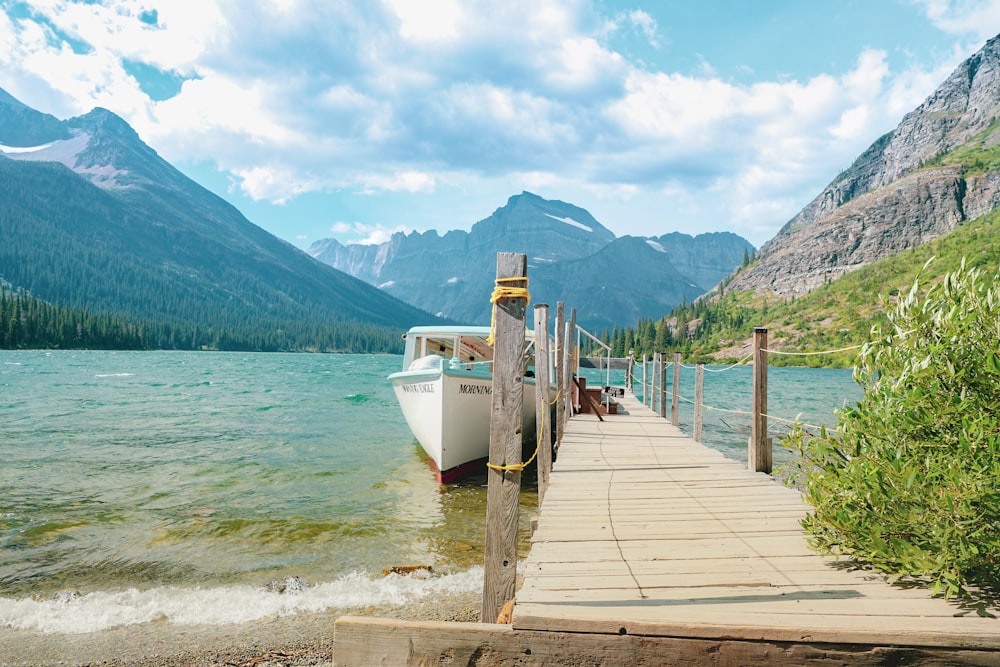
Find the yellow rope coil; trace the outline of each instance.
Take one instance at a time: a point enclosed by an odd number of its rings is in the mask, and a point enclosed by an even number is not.
[[[526,301],[526,307],[530,302],[530,295],[527,288],[528,280],[525,276],[516,278],[497,278],[495,281],[495,287],[491,296],[491,302],[493,305],[491,319],[490,333],[487,339],[487,344],[492,346],[494,342],[496,307],[499,300],[503,298],[524,298]],[[523,282],[525,286],[510,286],[505,283]]]

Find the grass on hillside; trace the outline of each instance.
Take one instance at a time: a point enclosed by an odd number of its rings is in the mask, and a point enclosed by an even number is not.
[[[884,321],[885,304],[893,303],[898,293],[907,293],[919,275],[921,282],[937,282],[945,273],[957,270],[964,256],[967,266],[994,271],[1000,266],[1000,210],[965,223],[954,231],[938,239],[847,274],[799,298],[782,300],[773,295],[761,295],[750,292],[729,293],[710,302],[700,320],[706,323],[694,333],[690,354],[694,357],[734,360],[742,355],[732,351],[749,338],[753,325],[768,328],[769,349],[802,352],[834,350],[867,342],[873,325]],[[769,354],[769,364],[852,367],[858,350],[804,357]],[[744,321],[751,326],[738,330],[712,324],[726,319],[715,314],[741,309]]]

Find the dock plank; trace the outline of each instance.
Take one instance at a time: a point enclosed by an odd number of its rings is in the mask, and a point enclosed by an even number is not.
[[[574,417],[565,431],[524,568],[512,622],[514,630],[635,634],[651,637],[710,638],[782,642],[820,642],[893,646],[971,648],[1000,652],[1000,622],[931,595],[926,589],[890,585],[883,576],[816,553],[809,548],[799,522],[809,509],[800,493],[692,441],[630,396],[620,399],[623,411],[601,422],[584,415]]]

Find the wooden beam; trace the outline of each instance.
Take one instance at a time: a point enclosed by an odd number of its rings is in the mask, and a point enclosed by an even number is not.
[[[493,381],[492,385],[486,526],[483,597],[481,618],[488,621],[496,619],[505,603],[514,597],[516,577],[517,551],[518,502],[521,479],[520,468],[498,469],[494,466],[506,467],[522,463],[523,355],[527,298],[520,296],[503,296],[495,301]],[[497,253],[497,285],[510,288],[527,287],[527,263],[525,254]]]
[[[555,323],[555,331],[556,375],[555,382],[559,399],[556,406],[556,427],[557,431],[556,444],[557,450],[562,439],[566,422],[565,414],[566,402],[560,399],[568,389],[564,383],[565,347],[564,312],[564,303],[560,301],[557,304]]]
[[[548,332],[549,328],[548,304],[535,304],[534,309],[535,364],[536,427],[539,448],[537,469],[538,481],[538,505],[542,505],[548,484],[552,466],[551,409],[549,394],[551,355]]]
[[[671,404],[671,424],[674,426],[679,426],[679,396],[680,384],[681,356],[681,352],[674,352],[673,357],[672,403]]]
[[[755,327],[753,334],[753,368],[752,385],[751,432],[748,456],[748,465],[751,470],[770,474],[772,470],[772,455],[770,439],[768,437],[767,412],[767,329],[763,327]]]
[[[695,442],[701,443],[702,441],[704,402],[704,378],[705,362],[696,362],[695,385],[695,398],[693,434],[693,438]]]
[[[744,640],[717,638],[666,637],[616,632],[614,626],[609,633],[550,632],[514,629],[509,625],[474,623],[416,621],[340,616],[334,624],[334,667],[367,667],[371,665],[407,665],[412,667],[526,665],[609,667],[615,665],[650,667],[662,665],[689,665],[696,667],[726,665],[745,665],[749,667],[817,665],[855,665],[869,667],[903,664],[924,667],[943,665],[997,665],[1000,653],[987,649],[894,646],[890,644],[823,643],[802,641]]]
[[[599,421],[603,422],[604,420],[600,413],[602,406],[591,398],[581,386],[578,378],[574,376],[573,381],[581,397],[581,405],[583,400],[587,400],[593,412],[597,417]]]

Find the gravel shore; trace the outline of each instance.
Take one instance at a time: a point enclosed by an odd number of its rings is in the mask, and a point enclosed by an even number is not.
[[[410,603],[406,606],[341,610],[291,616],[229,626],[177,626],[166,622],[145,624],[80,635],[54,634],[0,629],[0,667],[98,666],[107,667],[299,667],[331,664],[333,660],[333,631],[336,618],[344,614],[393,618],[408,620],[478,621],[482,596],[474,593],[463,593]]]

